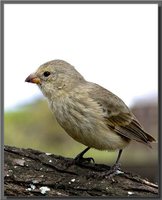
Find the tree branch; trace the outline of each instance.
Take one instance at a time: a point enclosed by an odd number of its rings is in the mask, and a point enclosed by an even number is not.
[[[137,175],[132,174],[127,172],[121,173],[120,172],[111,178],[109,177],[101,178],[100,174],[110,169],[110,167],[105,165],[99,164],[86,164],[79,166],[74,164],[73,159],[63,157],[45,153],[31,149],[27,149],[5,146],[4,152],[5,160],[5,174],[4,181],[5,196],[17,196],[21,197],[38,196],[47,196],[51,197],[58,196],[114,196],[126,197],[128,196],[149,197],[158,197],[158,186],[143,179]]]

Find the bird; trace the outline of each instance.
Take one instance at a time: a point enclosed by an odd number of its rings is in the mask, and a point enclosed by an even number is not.
[[[115,94],[101,86],[95,83],[87,81],[75,68],[74,66],[63,60],[56,59],[43,64],[33,73],[28,76],[25,80],[25,82],[34,83],[39,87],[43,94],[47,99],[50,109],[55,116],[58,122],[68,135],[78,142],[83,144],[87,147],[80,153],[74,159],[78,164],[93,160],[93,158],[84,158],[83,155],[91,148],[99,150],[114,151],[118,151],[118,155],[115,164],[111,167],[115,169],[119,166],[119,161],[124,148],[133,140],[146,145],[151,148],[151,142],[156,141],[153,137],[145,131],[135,116],[124,102]]]

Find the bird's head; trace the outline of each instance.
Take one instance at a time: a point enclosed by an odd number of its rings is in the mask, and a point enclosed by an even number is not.
[[[62,60],[54,60],[49,62],[48,62],[40,66],[35,73],[30,74],[25,80],[26,82],[33,83],[37,84],[39,88],[40,88],[42,92],[47,98],[51,98],[51,96],[57,96],[64,93],[69,92],[69,91],[74,89],[75,86],[81,82],[85,81],[84,79],[79,72],[77,72],[73,66],[66,62]]]

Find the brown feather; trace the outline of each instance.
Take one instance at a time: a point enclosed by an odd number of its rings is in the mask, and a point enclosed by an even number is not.
[[[120,135],[121,135],[127,138],[146,144],[151,147],[150,143],[148,143],[156,140],[152,137],[152,136],[145,132],[140,124],[136,118],[133,114],[121,99],[109,91],[96,84],[95,85],[95,92],[93,91],[94,93],[90,93],[90,96],[96,101],[97,99],[98,106],[99,104],[105,114],[103,114],[104,116],[105,122],[109,128],[110,128]],[[98,93],[96,94],[99,94],[97,98],[94,94]]]
[[[117,133],[121,135],[130,139],[135,140],[142,143],[146,144],[151,147],[149,143],[150,142],[155,141],[155,139],[143,130],[143,129],[139,123],[136,119],[131,116],[134,116],[128,113],[120,113],[116,116],[111,116],[106,118],[106,121],[107,125]],[[131,118],[131,122],[130,120]]]

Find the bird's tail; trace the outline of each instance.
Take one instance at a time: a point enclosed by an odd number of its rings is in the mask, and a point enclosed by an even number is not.
[[[147,136],[147,140],[146,144],[151,148],[152,148],[151,143],[154,142],[152,143],[157,143],[157,140],[147,133],[145,131],[146,138]]]

